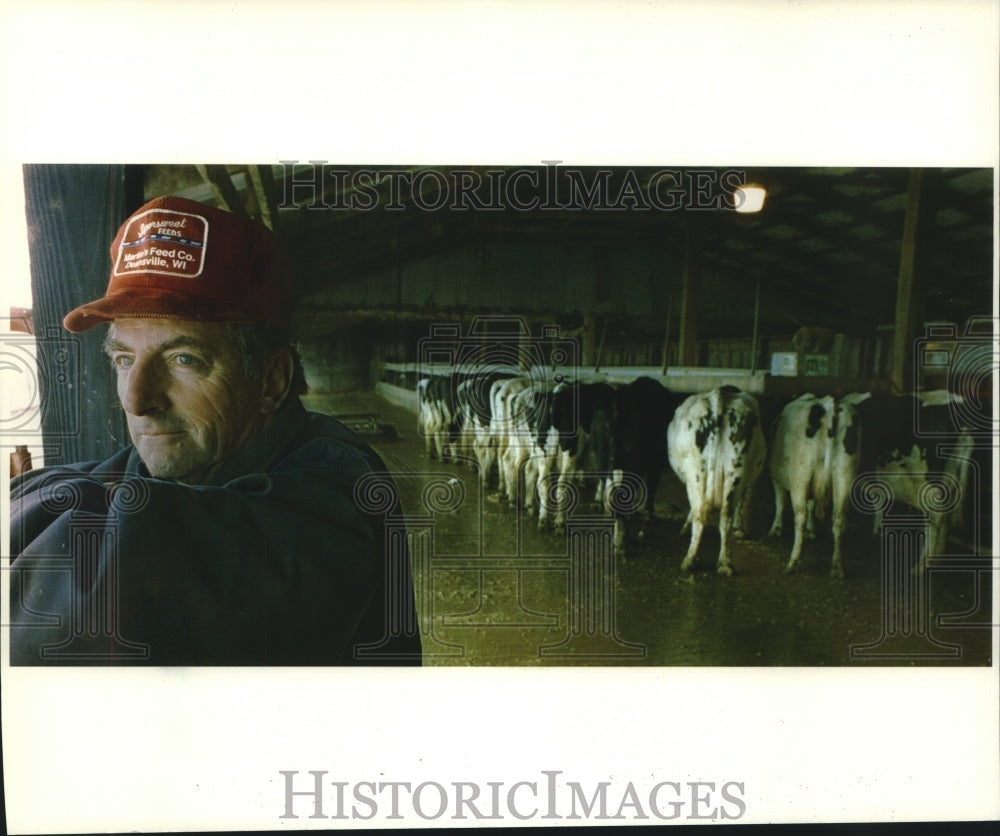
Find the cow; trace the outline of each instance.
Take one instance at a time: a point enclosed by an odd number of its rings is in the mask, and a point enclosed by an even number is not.
[[[503,453],[499,461],[503,494],[513,508],[520,503],[526,511],[534,508],[539,482],[544,481],[556,448],[557,435],[551,425],[551,405],[553,388],[549,383],[536,381],[512,395],[509,400],[508,425]],[[523,494],[518,494],[519,476],[523,476]]]
[[[443,461],[450,455],[451,445],[458,437],[458,423],[460,419],[456,406],[451,376],[433,375],[418,381],[416,389],[418,401],[418,430],[424,436],[427,458],[437,458]]]
[[[926,536],[914,572],[922,572],[932,556],[944,553],[952,524],[960,517],[966,493],[975,441],[962,418],[962,398],[957,395],[923,393],[919,396],[876,393],[866,397],[856,395],[848,396],[847,400],[856,400],[862,428],[861,464],[856,489],[861,495],[885,495],[886,504],[875,502],[875,530],[879,530],[883,511],[891,501],[903,503],[922,512],[925,516]]]
[[[691,531],[690,545],[681,565],[683,571],[690,569],[697,553],[704,527],[713,511],[718,510],[721,541],[717,565],[717,573],[730,576],[733,572],[728,552],[729,535],[742,536],[745,516],[754,484],[763,471],[766,455],[766,445],[755,397],[733,387],[725,386],[706,393],[690,395],[677,409],[667,431],[666,443],[670,465],[686,488],[690,507],[688,521]]]
[[[616,396],[615,388],[606,383],[586,383],[572,382],[556,388],[552,394],[550,417],[551,427],[555,432],[555,446],[541,451],[545,455],[556,457],[543,465],[544,475],[538,485],[539,497],[539,529],[546,528],[551,511],[555,530],[562,530],[564,526],[569,484],[579,480],[585,472],[593,472],[598,469],[594,450],[608,450],[611,422]],[[597,497],[601,497],[600,479]]]
[[[603,492],[605,511],[615,518],[613,541],[615,554],[624,558],[630,529],[638,513],[653,519],[655,496],[663,470],[667,464],[664,441],[674,411],[686,396],[671,391],[652,378],[641,377],[617,388],[610,417],[604,410],[597,410],[591,427],[597,470],[606,475]],[[644,495],[642,507],[638,509],[630,497],[635,492]]]
[[[781,412],[770,448],[768,466],[774,489],[775,513],[769,535],[781,536],[786,502],[790,498],[794,516],[794,537],[792,549],[785,571],[792,572],[800,559],[804,536],[814,537],[813,514],[823,519],[828,506],[832,506],[831,520],[833,551],[830,576],[843,579],[841,544],[851,492],[861,458],[861,420],[855,408],[862,400],[838,400],[831,396],[820,397],[804,394],[787,404]]]
[[[481,483],[484,489],[488,488],[495,460],[494,405],[493,393],[499,384],[513,378],[512,374],[499,371],[485,371],[468,375],[456,387],[456,408],[460,415],[461,426],[456,450],[458,455],[470,462],[474,461],[478,469]]]
[[[511,495],[508,490],[506,462],[513,426],[513,400],[518,393],[532,385],[531,378],[522,375],[506,380],[497,380],[492,386],[490,391],[491,415],[489,442],[490,457],[497,462],[498,476],[498,493],[503,498]]]

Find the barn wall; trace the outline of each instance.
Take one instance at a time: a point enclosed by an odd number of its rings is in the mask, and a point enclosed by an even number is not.
[[[419,342],[428,337],[434,322],[460,322],[463,334],[476,315],[525,316],[534,323],[551,322],[581,335],[593,357],[603,340],[600,365],[662,366],[667,313],[672,312],[670,363],[675,365],[679,327],[682,257],[647,243],[614,248],[598,242],[580,246],[561,242],[521,242],[497,244],[479,242],[443,255],[424,258],[361,279],[342,278],[306,299],[302,307],[311,312],[362,312],[348,329],[337,319],[328,333],[306,339],[302,348],[312,391],[331,392],[370,387],[374,381],[368,369],[373,361],[416,362]],[[750,368],[755,279],[740,283],[722,279],[707,266],[700,274],[699,319],[716,324],[713,332],[703,327],[698,364],[713,367]],[[762,296],[757,368],[768,367],[770,333],[780,346],[798,327],[783,313],[769,312],[766,290]],[[592,331],[584,336],[580,330],[588,321]]]
[[[447,254],[417,260],[362,278],[339,277],[325,289],[311,294],[305,303],[306,307],[336,310],[379,309],[434,312],[455,310],[526,315],[546,313],[580,317],[590,312],[665,319],[671,296],[680,296],[682,256],[645,243],[612,250],[598,242],[582,246],[565,243],[526,243],[472,244]],[[753,305],[753,281],[741,286],[719,280],[709,268],[702,272],[702,308],[715,319],[730,320],[750,330]],[[674,302],[674,318],[680,308]]]
[[[303,341],[300,347],[307,382],[312,393],[332,393],[367,389],[371,386],[369,366],[372,357],[373,343],[367,328],[352,327],[337,332]]]

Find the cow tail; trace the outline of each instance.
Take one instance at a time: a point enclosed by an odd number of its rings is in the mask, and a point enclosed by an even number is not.
[[[824,412],[824,424],[819,431],[823,434],[822,455],[822,461],[814,472],[813,492],[814,496],[814,513],[817,518],[824,519],[830,502],[834,462],[834,455],[837,438],[836,404],[832,398],[823,398]]]

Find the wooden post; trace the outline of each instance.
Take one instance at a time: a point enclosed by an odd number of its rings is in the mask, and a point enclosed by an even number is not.
[[[755,300],[753,319],[753,326],[751,350],[751,360],[750,367],[751,375],[755,374],[757,370],[758,336],[759,324],[760,296],[760,279],[758,275],[756,279]]]
[[[583,316],[583,330],[581,336],[581,356],[580,361],[582,366],[589,366],[594,364],[595,360],[596,333],[597,325],[597,317],[591,314]]]
[[[921,201],[923,170],[914,168],[910,171],[900,255],[890,377],[891,387],[898,392],[908,392],[914,390],[912,352],[913,342],[918,324],[923,314],[922,289],[916,265],[917,239]]]
[[[698,364],[697,327],[697,312],[700,260],[700,231],[696,223],[689,216],[686,220],[684,264],[679,333],[679,364],[683,366],[694,366]]]
[[[598,373],[602,361],[609,320],[611,318],[606,316],[603,323],[602,333],[596,357],[594,371]]]
[[[668,305],[666,319],[665,334],[662,358],[662,376],[666,376],[669,364],[669,353],[673,298],[672,294],[668,299]]]

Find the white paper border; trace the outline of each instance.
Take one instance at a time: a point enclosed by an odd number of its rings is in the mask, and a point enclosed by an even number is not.
[[[998,6],[996,2],[858,3],[440,3],[436,4],[1,2],[0,13],[5,252],[21,250],[14,189],[23,162],[220,162],[323,159],[338,163],[536,164],[555,158],[566,164],[995,166],[998,156]],[[998,818],[998,669],[737,669],[429,670],[412,672],[152,670],[35,671],[7,669],[4,631],[2,702],[6,805],[10,832],[330,827],[331,821],[284,820],[279,770],[326,770],[344,780],[531,780],[554,768],[581,782],[659,780],[743,781],[748,810],[742,822],[964,819]],[[464,824],[469,822],[378,822],[378,826]]]

